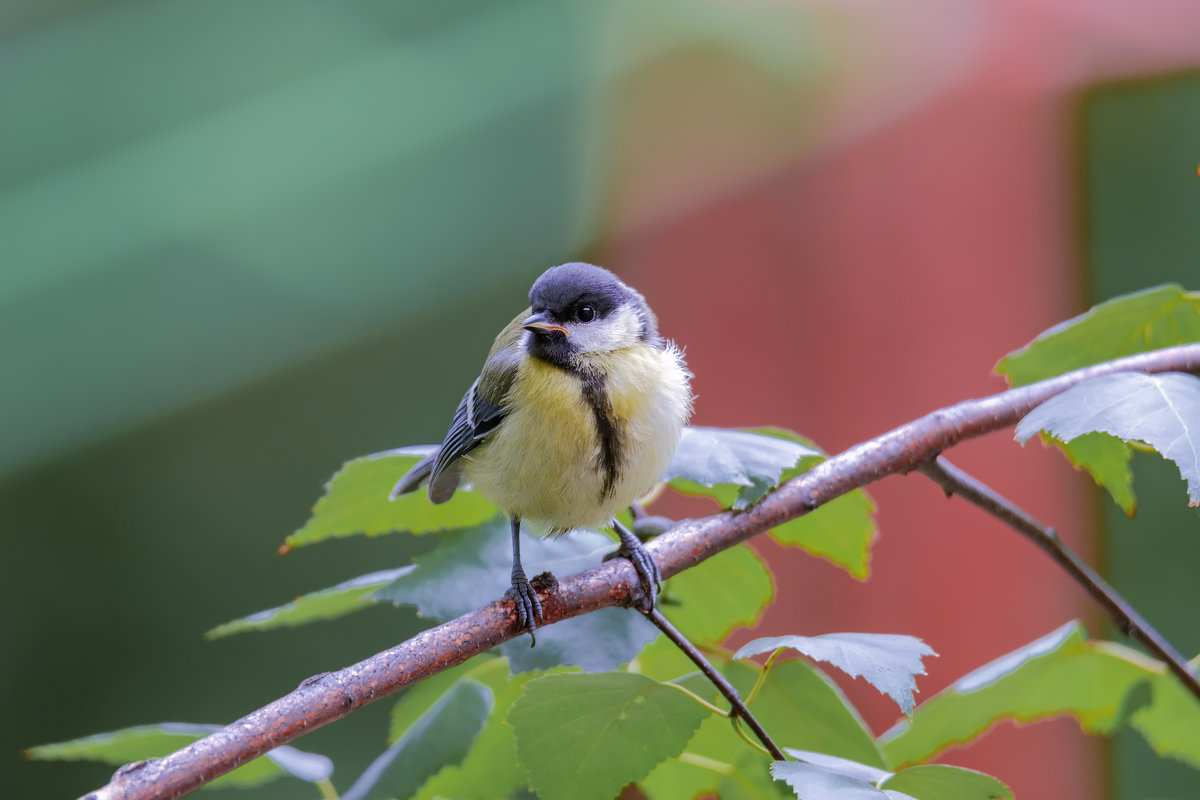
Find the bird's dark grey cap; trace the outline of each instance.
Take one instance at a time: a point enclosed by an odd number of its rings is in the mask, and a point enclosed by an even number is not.
[[[570,320],[576,309],[585,304],[593,306],[598,318],[605,318],[623,305],[631,307],[640,321],[640,339],[661,349],[663,342],[657,332],[657,321],[641,294],[625,284],[611,272],[603,268],[583,262],[570,262],[547,269],[534,283],[529,294],[532,310],[536,313],[544,313],[565,323]]]
[[[535,310],[548,309],[554,311],[564,310],[584,297],[594,301],[608,301],[605,305],[616,306],[633,293],[609,270],[583,262],[570,262],[547,269],[534,283],[529,294],[531,304]]]

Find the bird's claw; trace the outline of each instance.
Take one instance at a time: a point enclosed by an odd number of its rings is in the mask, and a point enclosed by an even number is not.
[[[516,610],[518,630],[528,630],[531,637],[531,647],[536,644],[535,633],[538,621],[542,619],[542,606],[536,591],[524,574],[524,572],[513,571],[511,588],[505,592],[505,596],[513,598]]]
[[[624,557],[632,563],[637,573],[644,592],[644,609],[649,612],[655,607],[658,593],[661,589],[661,572],[657,563],[644,546],[630,547],[623,543],[613,555],[615,557]]]

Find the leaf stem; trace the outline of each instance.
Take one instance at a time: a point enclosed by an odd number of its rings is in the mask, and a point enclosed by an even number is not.
[[[330,780],[327,778],[315,782],[315,786],[320,790],[322,800],[339,800],[339,796],[335,788]]]
[[[735,689],[712,665],[695,646],[682,635],[655,607],[649,611],[642,611],[684,654],[688,656],[731,704],[731,715],[743,719],[750,728],[769,754],[777,760],[790,760],[772,740],[743,702]]]
[[[1140,643],[1162,660],[1196,698],[1200,700],[1200,682],[1178,650],[1130,605],[1121,595],[1063,543],[1053,528],[1045,526],[989,487],[938,455],[923,463],[918,469],[942,488],[948,497],[956,494],[996,517],[1030,540],[1064,569],[1107,613],[1120,630]]]
[[[773,754],[764,746],[749,736],[743,729],[740,723],[740,717],[731,714],[730,718],[734,730],[742,740],[752,747],[765,755],[772,756]]]
[[[754,700],[765,682],[767,676],[776,659],[786,648],[777,648],[767,659],[757,678],[755,683],[745,701],[747,705],[751,704]]]
[[[676,689],[711,711],[725,717],[729,717],[731,713],[709,702],[685,687],[670,681],[664,681],[663,685]]]
[[[676,758],[679,762],[702,768],[721,775],[732,776],[735,772],[733,765],[728,763],[719,761],[687,751],[685,751]]]

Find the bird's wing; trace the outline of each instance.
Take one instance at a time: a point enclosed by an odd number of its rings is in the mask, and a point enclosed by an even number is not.
[[[478,378],[468,391],[457,408],[445,439],[435,459],[429,481],[429,497],[434,504],[444,502],[450,498],[459,485],[462,465],[460,458],[475,448],[504,419],[505,407],[483,396],[479,390],[480,382]]]
[[[516,376],[522,351],[519,346],[520,322],[527,315],[527,311],[514,319],[497,337],[481,375],[472,385],[458,406],[444,441],[435,458],[429,478],[429,498],[434,503],[446,502],[452,495],[460,483],[462,465],[461,458],[480,444],[503,420],[507,412],[506,398]]]

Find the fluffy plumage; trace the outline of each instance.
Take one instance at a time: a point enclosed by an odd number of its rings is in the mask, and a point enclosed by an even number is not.
[[[657,321],[641,295],[606,270],[586,263],[570,263],[548,269],[530,288],[530,306],[497,336],[481,373],[458,406],[440,450],[414,467],[395,487],[393,496],[415,489],[428,478],[430,499],[436,503],[449,499],[464,477],[512,519],[514,552],[513,587],[520,624],[532,631],[541,606],[520,565],[518,533],[522,519],[555,535],[580,527],[598,527],[651,490],[665,473],[691,409],[690,377],[678,348],[658,336]],[[658,568],[635,537],[618,527],[622,553],[635,562],[652,605]]]

